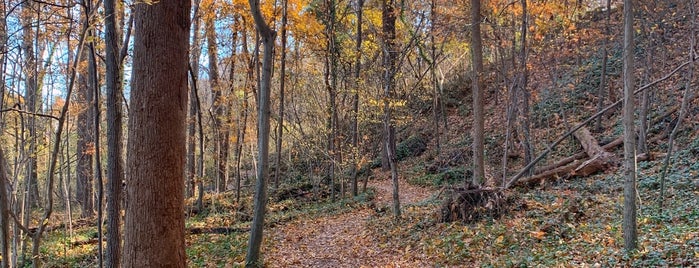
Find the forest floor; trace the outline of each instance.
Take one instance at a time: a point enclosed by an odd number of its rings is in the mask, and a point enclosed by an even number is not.
[[[335,215],[328,215],[317,218],[303,218],[280,225],[271,230],[268,238],[265,259],[266,265],[270,267],[419,267],[430,266],[419,258],[411,257],[409,253],[402,249],[381,247],[370,231],[369,220],[378,213],[386,212],[392,215],[392,183],[388,174],[376,174],[380,179],[369,181],[369,187],[375,188],[374,204],[370,206]],[[400,203],[404,205],[415,204],[429,198],[435,193],[428,188],[415,186],[401,181],[399,190],[400,194]]]

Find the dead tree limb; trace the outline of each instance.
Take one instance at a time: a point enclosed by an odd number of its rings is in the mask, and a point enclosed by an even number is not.
[[[526,174],[534,165],[540,161],[554,149],[558,145],[564,140],[578,130],[598,117],[621,104],[623,100],[618,100],[604,109],[596,113],[574,127],[555,141],[544,151],[540,154],[532,161],[523,168],[504,185],[503,189],[509,188]],[[691,63],[697,60],[696,55],[688,61],[683,63],[666,75],[643,86],[635,91],[634,90],[634,95],[644,91],[661,82],[668,79]]]

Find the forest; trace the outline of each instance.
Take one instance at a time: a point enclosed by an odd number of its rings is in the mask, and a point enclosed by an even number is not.
[[[699,116],[696,72],[698,19],[696,0],[214,0],[3,0],[0,9],[0,267],[698,267],[699,263]]]

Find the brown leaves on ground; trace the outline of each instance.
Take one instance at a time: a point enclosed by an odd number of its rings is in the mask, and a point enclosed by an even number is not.
[[[364,208],[337,215],[331,215],[313,219],[303,218],[278,226],[271,230],[266,245],[265,264],[269,267],[422,267],[430,265],[417,258],[410,247],[404,248],[393,248],[379,242],[367,226],[367,220],[376,212],[369,208]],[[392,201],[392,183],[385,174],[377,174],[377,178],[387,178],[370,182],[370,186],[376,189],[376,200],[377,206],[389,206]],[[422,201],[429,197],[432,193],[429,189],[413,186],[401,181],[399,188],[401,204],[408,204]]]

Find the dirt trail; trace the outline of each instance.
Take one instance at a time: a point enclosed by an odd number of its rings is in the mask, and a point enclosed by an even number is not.
[[[266,245],[265,262],[268,267],[412,267],[430,266],[416,259],[403,249],[385,248],[380,248],[378,244],[367,230],[366,220],[375,212],[371,209],[360,209],[337,215],[333,215],[317,218],[299,219],[276,227],[271,230]],[[412,186],[401,180],[399,189],[401,206],[418,202],[430,197],[431,193],[428,189]],[[372,181],[368,185],[377,189],[376,198],[377,206],[389,206],[392,201],[392,183],[387,179]]]

